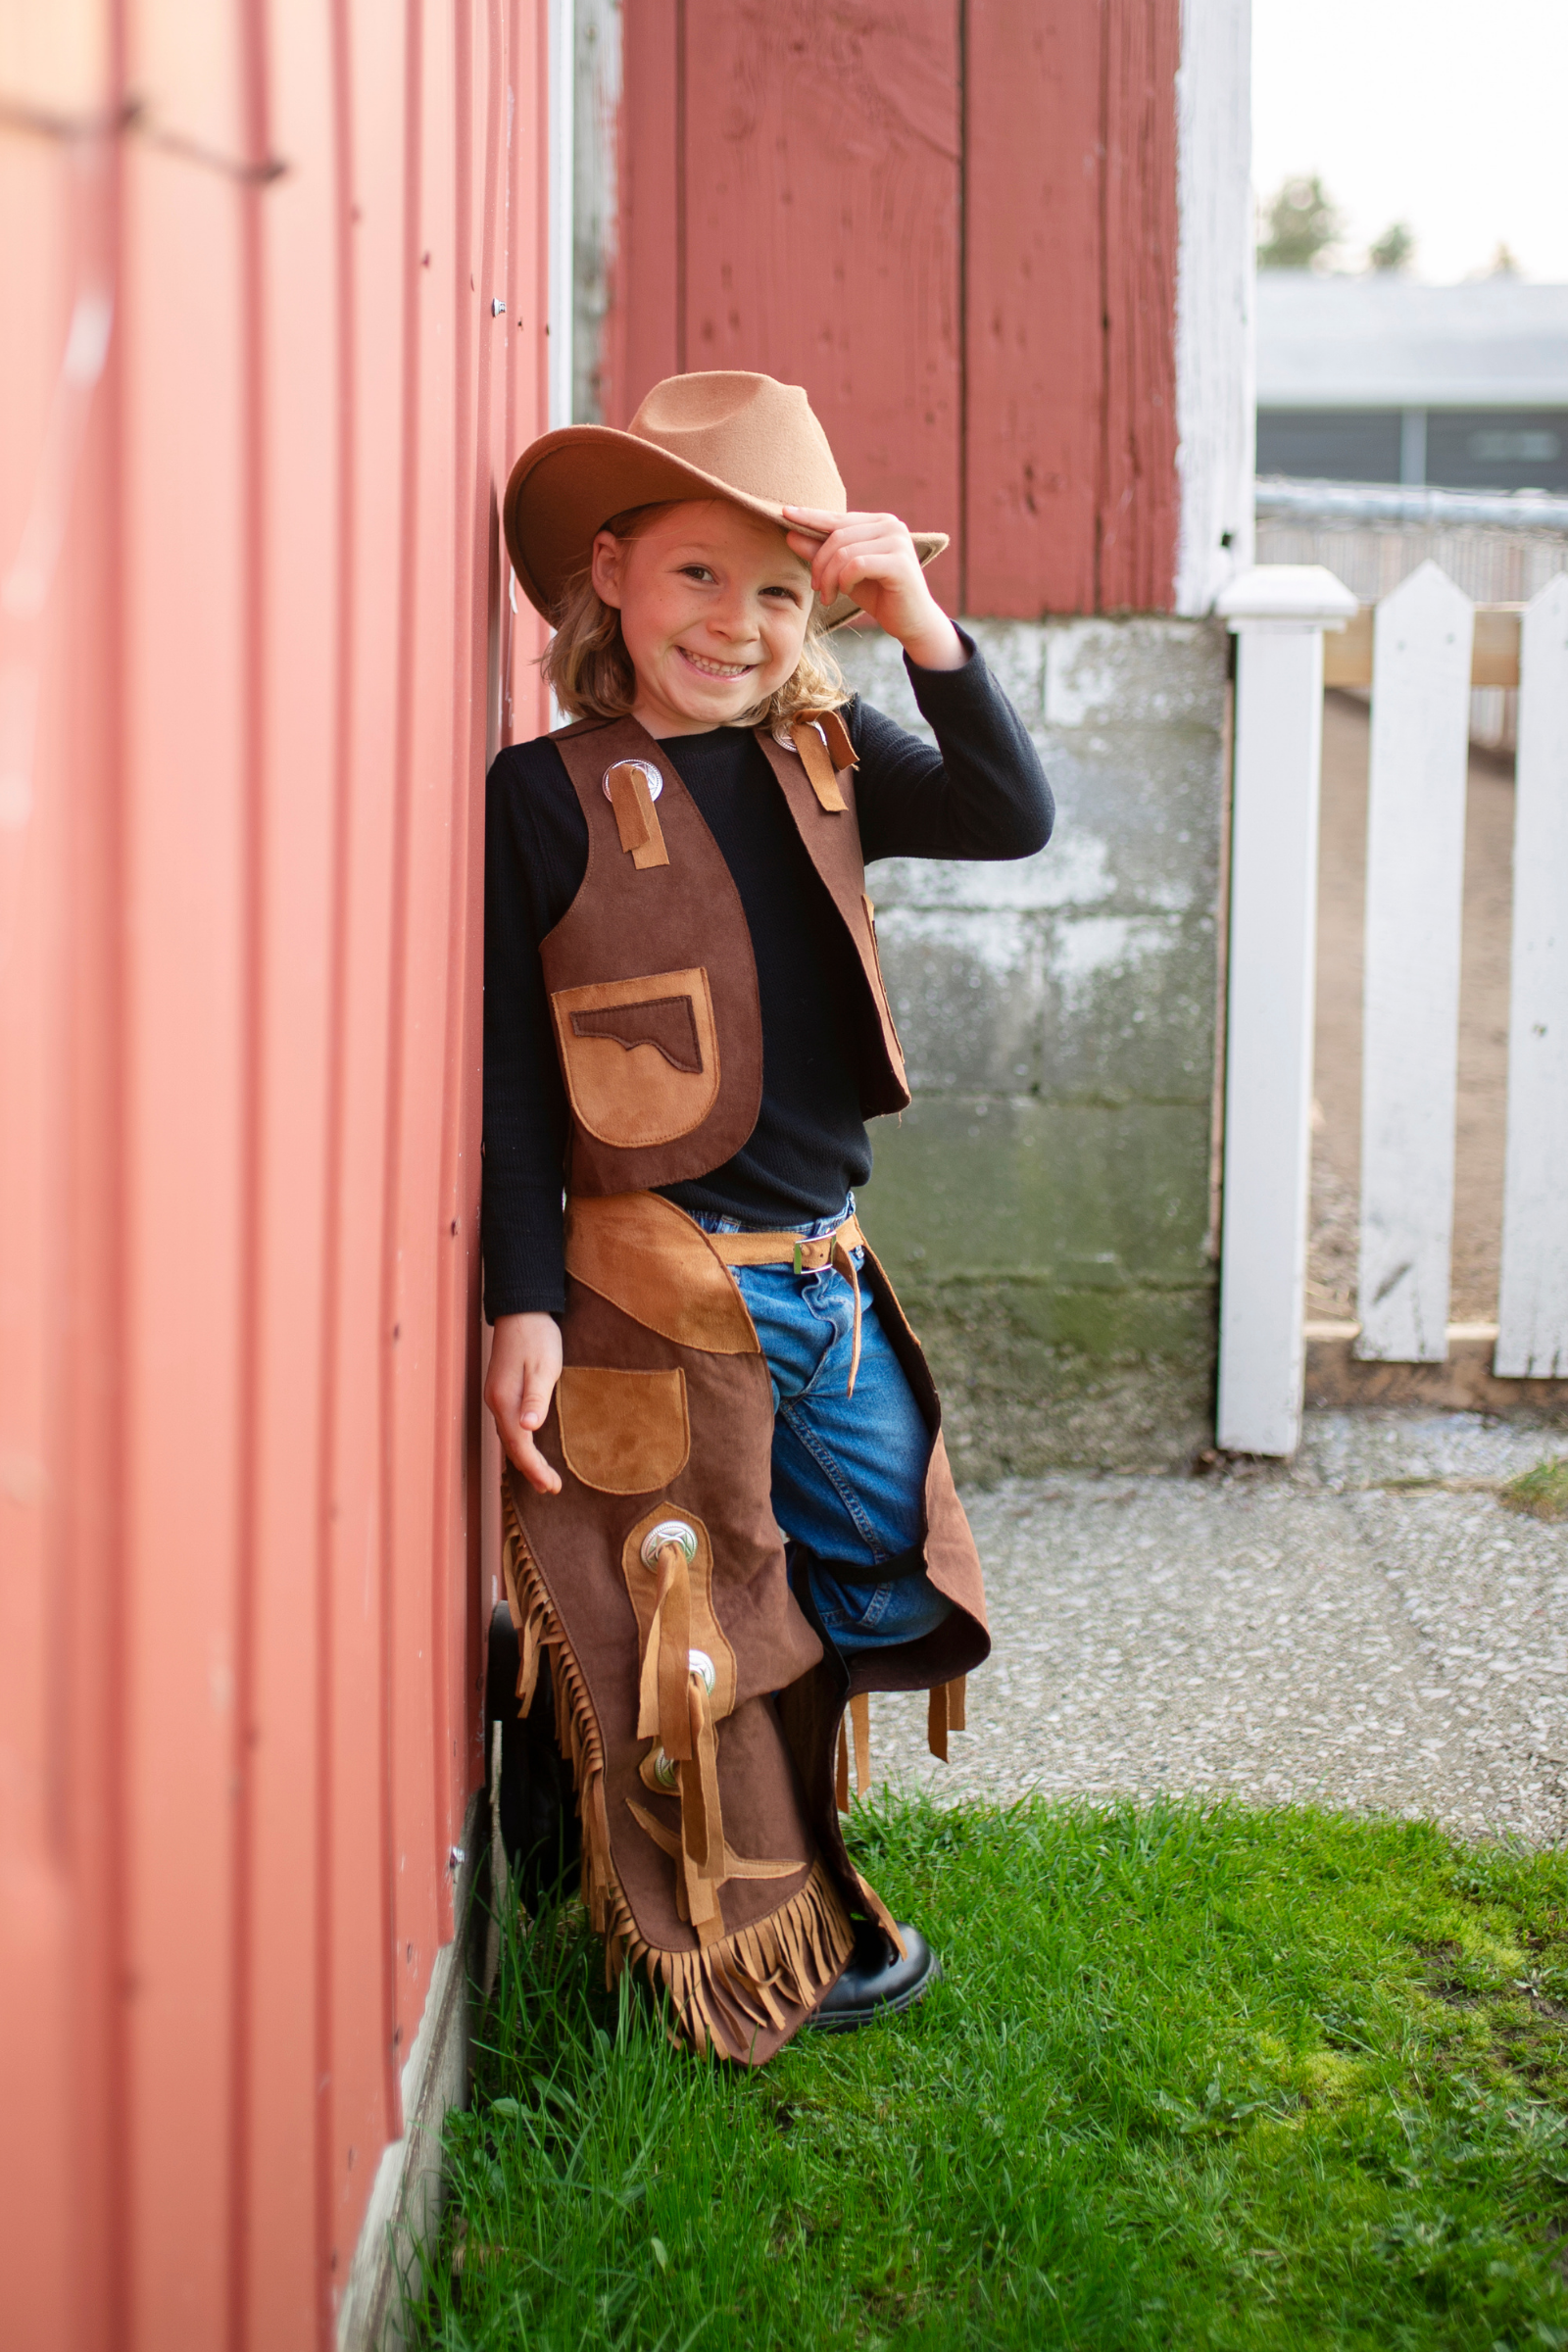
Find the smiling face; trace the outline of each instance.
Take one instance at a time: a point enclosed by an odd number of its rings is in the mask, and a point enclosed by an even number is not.
[[[622,636],[636,674],[637,696],[633,713],[656,739],[740,722],[787,681],[800,662],[812,601],[809,566],[790,549],[782,529],[720,498],[674,504],[626,540],[602,530],[594,542],[592,583],[603,603],[619,611]]]

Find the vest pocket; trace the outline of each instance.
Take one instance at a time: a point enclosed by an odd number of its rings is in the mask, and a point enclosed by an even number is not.
[[[567,1466],[583,1485],[613,1494],[642,1494],[666,1487],[686,1464],[691,1446],[684,1375],[680,1367],[658,1372],[567,1365],[560,1375],[556,1397],[562,1450]]]
[[[572,1109],[581,1126],[600,1142],[625,1150],[660,1145],[690,1133],[709,1115],[718,1095],[719,1069],[711,998],[706,969],[700,968],[592,984],[555,992],[551,1001],[563,1069]]]

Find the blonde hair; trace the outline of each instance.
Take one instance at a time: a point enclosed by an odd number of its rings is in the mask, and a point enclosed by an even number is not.
[[[539,661],[559,707],[572,718],[616,718],[629,712],[636,699],[635,672],[622,636],[618,610],[604,604],[593,585],[591,569],[586,567],[571,577],[563,595],[553,636]],[[733,722],[746,725],[785,725],[844,707],[851,698],[826,639],[822,606],[813,599],[803,649],[795,670],[771,696]],[[637,508],[612,516],[601,527],[619,540],[632,539],[677,502],[669,501]]]

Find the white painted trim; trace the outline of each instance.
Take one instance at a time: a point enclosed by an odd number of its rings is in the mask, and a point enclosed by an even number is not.
[[[1254,542],[1252,493],[1254,447],[1253,229],[1251,192],[1250,0],[1183,0],[1180,67],[1176,78],[1178,235],[1176,323],[1177,466],[1181,500],[1174,609],[1183,615],[1206,614],[1229,578],[1252,564]]]
[[[1231,866],[1217,1440],[1222,1448],[1248,1454],[1290,1456],[1299,1440],[1304,1363],[1303,1332],[1311,1112],[1324,629],[1343,626],[1356,606],[1351,592],[1319,565],[1250,569],[1219,599],[1239,638]]]
[[[1453,1209],[1462,891],[1474,607],[1438,564],[1426,563],[1376,607],[1369,770],[1362,1074],[1362,1154],[1356,1356],[1364,1361],[1442,1362],[1446,1358]]]
[[[549,0],[548,41],[549,216],[547,239],[549,351],[547,372],[549,426],[554,429],[571,422],[573,397],[575,20],[574,0]]]
[[[437,1953],[420,2024],[400,2081],[403,2133],[383,2149],[337,2315],[336,2352],[389,2352],[407,2342],[404,2322],[406,2301],[418,2291],[418,2249],[434,2231],[443,2199],[442,2128],[449,2109],[466,2103],[468,2078],[467,1928],[486,1799],[482,1790],[469,1799],[455,1891],[455,1937]]]
[[[1498,1339],[1494,1370],[1498,1377],[1568,1377],[1568,574],[1558,574],[1532,602],[1523,617],[1517,764],[1507,1126]]]

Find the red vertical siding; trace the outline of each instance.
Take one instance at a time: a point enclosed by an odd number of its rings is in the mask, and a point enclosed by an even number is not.
[[[806,384],[832,439],[854,502],[892,506],[913,523],[949,530],[956,544],[932,574],[940,594],[979,615],[1169,607],[1173,595],[1177,514],[1174,334],[1176,214],[1174,79],[1179,57],[1180,0],[906,0],[887,8],[847,10],[816,0],[783,13],[758,0],[626,0],[619,255],[606,351],[611,421],[624,423],[651,381],[680,368],[756,368]]]
[[[1095,610],[1103,424],[1102,243],[1102,7],[1095,0],[1070,5],[971,7],[967,22],[966,97],[967,379],[965,605],[974,612],[1012,616]]]
[[[1179,0],[1106,0],[1104,90],[1105,174],[1103,280],[1105,318],[1104,467],[1101,500],[1100,608],[1164,609],[1172,600],[1177,539],[1175,309],[1177,244],[1175,77],[1180,59]]]
[[[684,275],[680,157],[685,0],[637,0],[622,11],[623,89],[617,161],[619,232],[612,281],[601,379],[605,421],[624,428],[650,386],[684,368],[681,292]]]
[[[906,0],[872,14],[814,0],[783,12],[760,0],[685,0],[683,143],[685,368],[756,368],[805,384],[832,444],[853,504],[886,504],[919,525],[956,532],[959,516],[960,330],[959,239],[959,66],[956,0]],[[951,553],[932,573],[940,593],[956,601],[958,567]]]
[[[338,400],[332,31],[326,12],[290,12],[273,26],[268,84],[270,145],[298,166],[251,203],[262,233],[262,378],[259,474],[262,545],[258,1024],[257,1264],[251,1635],[243,1735],[264,1766],[241,1777],[249,1849],[241,1889],[244,1980],[237,1995],[234,2039],[242,2104],[233,2228],[241,2232],[235,2281],[243,2342],[311,2341],[318,2296],[314,2182],[316,2102],[298,2097],[301,2076],[316,2071],[316,1950],[325,1923],[314,1858],[318,1770],[318,1450],[326,1401],[318,1317],[326,1276],[330,1031],[319,1010],[331,1001],[337,615],[341,557],[336,436],[322,427]],[[285,1940],[274,1923],[293,1917],[299,1932]],[[317,1305],[302,1332],[301,1301]]]
[[[16,1147],[0,1156],[0,1963],[22,2074],[1,2183],[10,2337],[39,2352],[268,2352],[327,2343],[439,1947],[453,1933],[450,1857],[479,1767],[475,1715],[480,1627],[476,1319],[482,770],[498,734],[536,731],[538,627],[506,600],[496,518],[507,463],[543,421],[543,9],[532,0],[282,7],[174,0],[121,33],[104,9],[38,18],[0,143],[0,193],[30,233],[0,244],[0,289],[11,336],[0,448],[0,578],[46,541],[48,591],[35,622],[0,599],[0,668],[38,683],[36,746],[5,740],[0,774],[31,768],[31,806],[0,786],[0,1089]],[[81,390],[61,359],[102,256],[116,307],[106,368]],[[126,136],[104,134],[126,88],[147,99]]]

